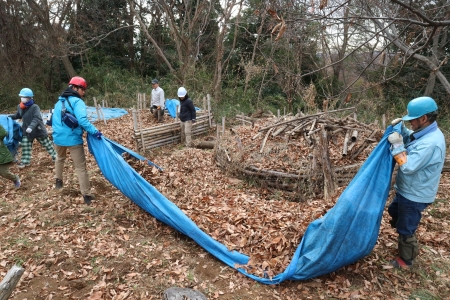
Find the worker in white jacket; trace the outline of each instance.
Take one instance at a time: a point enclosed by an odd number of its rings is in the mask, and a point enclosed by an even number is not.
[[[151,95],[151,106],[150,110],[153,115],[158,122],[159,123],[163,123],[164,115],[165,103],[165,99],[164,90],[160,87],[159,86],[159,82],[157,79],[153,79],[152,82],[152,87],[153,89]]]

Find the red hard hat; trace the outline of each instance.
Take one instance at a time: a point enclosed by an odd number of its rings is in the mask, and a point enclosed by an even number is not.
[[[77,76],[75,76],[70,80],[69,85],[72,85],[80,87],[84,89],[87,89],[87,83],[84,78]]]

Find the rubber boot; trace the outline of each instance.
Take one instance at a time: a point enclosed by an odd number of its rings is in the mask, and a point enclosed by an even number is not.
[[[90,205],[92,200],[96,199],[92,196],[90,195],[85,195],[83,196],[85,204]]]
[[[419,245],[417,239],[414,234],[412,235],[399,235],[398,240],[398,249],[399,255],[408,265],[412,265],[415,258],[418,256],[419,252]]]

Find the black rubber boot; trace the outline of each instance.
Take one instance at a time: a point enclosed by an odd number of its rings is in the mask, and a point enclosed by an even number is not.
[[[56,179],[55,188],[57,189],[61,189],[63,186],[63,181],[60,179]]]
[[[89,195],[85,195],[83,196],[85,204],[90,205],[92,200],[95,199],[91,196]]]

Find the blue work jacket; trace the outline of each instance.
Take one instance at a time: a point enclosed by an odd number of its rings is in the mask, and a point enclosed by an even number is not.
[[[434,201],[438,190],[441,173],[443,168],[446,154],[446,150],[445,137],[437,125],[436,121],[416,133],[402,125],[401,133],[403,137],[407,154],[407,162],[400,166],[396,178],[395,188],[398,193],[409,200],[422,203],[430,203]]]
[[[57,103],[55,105],[52,118],[53,140],[56,145],[61,146],[73,146],[83,144],[83,130],[91,134],[95,134],[98,130],[93,124],[91,124],[87,117],[85,102],[80,98],[76,92],[69,88],[68,87],[59,98]],[[79,126],[73,129],[72,129],[62,122],[62,117],[61,113],[62,109],[62,102],[66,103],[65,104],[66,111],[74,115],[78,121]],[[69,100],[71,105],[66,101]]]

